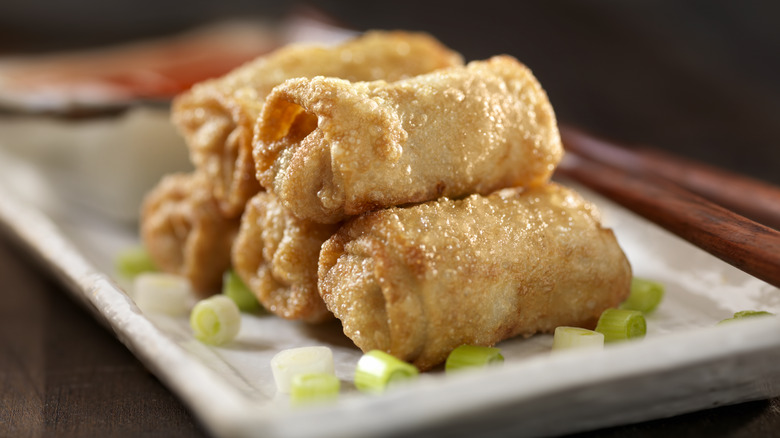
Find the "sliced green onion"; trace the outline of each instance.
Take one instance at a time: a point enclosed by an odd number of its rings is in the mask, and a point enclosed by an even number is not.
[[[206,299],[199,301],[194,307],[190,315],[190,325],[196,338],[202,342],[214,345],[221,345],[233,340],[239,332],[241,324],[241,316],[238,308],[234,301],[223,295],[215,295]]]
[[[742,311],[739,311],[734,314],[732,318],[728,318],[721,321],[718,324],[726,323],[743,319],[767,316],[774,316],[774,314],[770,312],[765,311],[746,310]]]
[[[270,363],[275,383],[279,392],[286,393],[291,392],[293,378],[297,375],[306,374],[334,374],[334,364],[332,351],[328,347],[322,346],[310,346],[283,350],[278,353],[272,358]]]
[[[578,327],[560,326],[555,328],[552,350],[580,349],[598,349],[603,348],[605,339],[604,334],[599,332]]]
[[[504,360],[500,348],[469,345],[462,345],[453,350],[448,356],[445,365],[445,372],[451,372],[471,368],[479,368],[491,365],[503,364]]]
[[[391,384],[394,385],[401,382],[414,379],[419,375],[419,370],[414,366],[380,350],[372,350],[362,356],[358,363],[355,371],[354,382],[358,390],[369,393],[378,394],[384,392]]]
[[[621,309],[634,310],[640,311],[647,314],[655,310],[661,302],[664,295],[665,289],[663,284],[650,280],[634,277],[632,279],[630,293],[628,297],[620,306]]]
[[[643,338],[646,333],[646,322],[642,312],[634,310],[618,309],[607,309],[602,313],[597,324],[595,331],[603,334],[606,343],[632,339]]]
[[[733,317],[737,319],[756,317],[763,316],[774,316],[774,314],[766,311],[745,310],[741,311],[735,313]]]
[[[223,277],[223,286],[222,290],[223,294],[227,296],[233,300],[241,311],[248,312],[253,312],[259,309],[260,305],[256,297],[249,289],[239,275],[233,270],[228,270]]]
[[[115,268],[118,275],[126,279],[133,279],[139,274],[147,272],[153,272],[158,270],[148,251],[144,248],[139,246],[124,249],[118,254],[115,260]]]
[[[165,314],[176,317],[187,315],[193,295],[189,282],[183,277],[171,274],[155,272],[148,272],[137,275],[133,282],[133,298],[136,304],[141,311],[148,314]]]
[[[296,405],[308,404],[333,400],[337,398],[340,390],[340,381],[333,373],[306,373],[296,375],[292,378],[290,392],[291,402]]]

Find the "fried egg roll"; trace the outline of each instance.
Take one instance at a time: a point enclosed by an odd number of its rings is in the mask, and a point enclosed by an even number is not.
[[[392,81],[463,63],[461,56],[445,47],[432,37],[419,33],[372,31],[333,48],[311,45],[291,45],[248,63],[224,76],[197,84],[189,91],[177,97],[173,102],[172,119],[182,133],[189,147],[191,159],[198,170],[210,176],[215,182],[215,195],[225,216],[236,216],[240,214],[249,198],[259,190],[251,149],[254,125],[267,95],[273,87],[290,78],[320,75],[339,77],[355,81],[384,79]]]
[[[232,257],[234,268],[265,308],[277,315],[287,319],[303,320],[307,322],[318,322],[333,318],[332,314],[328,311],[317,289],[318,256],[322,243],[336,231],[338,226],[331,224],[321,224],[297,218],[281,205],[275,196],[267,192],[259,192],[248,203],[241,222],[240,230],[233,246]]]
[[[545,184],[562,156],[562,146],[553,109],[544,91],[529,69],[510,56],[498,56],[485,61],[477,61],[392,83],[381,81],[353,83],[345,80],[324,77],[291,79],[276,87],[267,100],[257,126],[254,149],[259,181],[300,217],[320,222],[333,222],[378,208],[431,200],[442,196],[458,197],[473,193],[488,194],[503,187]]]
[[[345,334],[363,351],[381,349],[424,370],[443,362],[451,350],[463,344],[489,346],[513,336],[549,332],[562,325],[593,328],[603,310],[618,305],[629,294],[631,268],[612,231],[601,226],[596,208],[570,189],[551,183],[531,189],[504,189],[488,196],[473,195],[461,200],[443,199],[405,208],[392,208],[369,213],[348,222],[323,245],[319,261],[319,288],[326,305],[342,323]]]
[[[188,279],[197,296],[203,297],[219,292],[221,287],[224,273],[230,266],[230,250],[239,226],[239,218],[226,218],[222,215],[214,198],[207,177],[197,172],[185,174],[175,174],[167,176],[146,196],[142,209],[140,223],[142,241],[154,261],[161,270],[183,276]]]

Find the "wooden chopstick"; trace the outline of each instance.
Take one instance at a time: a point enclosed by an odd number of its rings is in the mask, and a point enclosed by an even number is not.
[[[575,180],[607,197],[745,272],[780,288],[780,232],[739,215],[697,195],[664,178],[649,174],[637,173],[599,162],[572,152],[570,147],[564,160],[558,168],[557,173]],[[568,135],[564,141],[564,147],[569,147],[573,138]]]
[[[780,189],[764,182],[673,155],[656,149],[645,147],[623,147],[602,139],[597,138],[573,127],[561,126],[561,136],[567,151],[575,153],[580,156],[637,174],[659,176],[669,180],[682,187],[711,201],[767,226],[780,230]]]

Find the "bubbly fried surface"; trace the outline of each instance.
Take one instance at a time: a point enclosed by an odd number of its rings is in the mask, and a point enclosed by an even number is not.
[[[473,193],[488,194],[502,187],[542,185],[549,179],[563,152],[554,112],[544,91],[529,69],[510,56],[498,56],[485,61],[478,61],[391,83],[383,81],[353,83],[345,80],[324,77],[291,79],[276,87],[269,97],[258,121],[254,147],[258,178],[262,185],[277,194],[285,205],[301,217],[321,222],[332,222],[378,208],[432,200],[441,196],[458,197]]]
[[[225,218],[221,213],[205,176],[196,172],[187,174],[175,174],[165,177],[146,197],[143,205],[141,217],[141,236],[144,244],[153,259],[162,270],[183,276],[188,279],[197,294],[203,297],[219,292],[224,272],[230,267],[230,249],[239,227],[239,218]]]
[[[267,192],[260,192],[250,200],[243,216],[240,229],[233,248],[232,256],[234,268],[265,308],[277,315],[287,319],[299,319],[308,322],[319,322],[332,318],[317,290],[317,265],[321,244],[336,231],[338,225],[329,225],[298,219],[279,203],[275,196]]]
[[[508,337],[552,331],[560,325],[593,327],[602,311],[619,303],[629,294],[631,269],[611,230],[601,228],[595,208],[570,189],[552,183],[532,189],[506,189],[487,196],[473,195],[459,201],[444,199],[406,208],[393,208],[369,213],[349,222],[324,244],[319,261],[320,292],[329,309],[341,320],[345,333],[364,351],[379,349],[411,362],[424,370],[443,362],[451,350],[463,344],[492,345]]]
[[[259,190],[251,149],[251,142],[255,123],[266,97],[273,87],[287,79],[320,75],[344,78],[353,81],[386,79],[392,81],[455,65],[462,65],[462,58],[428,35],[419,33],[372,31],[336,47],[326,47],[310,45],[291,45],[250,62],[222,77],[197,84],[189,91],[177,97],[173,102],[172,119],[184,136],[190,150],[191,159],[199,171],[208,175],[214,182],[214,193],[224,214],[231,217],[240,215],[248,199]]]

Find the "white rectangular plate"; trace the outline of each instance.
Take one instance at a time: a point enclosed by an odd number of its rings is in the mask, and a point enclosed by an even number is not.
[[[606,224],[614,230],[637,275],[664,282],[668,290],[662,306],[648,318],[648,335],[644,340],[606,347],[603,351],[550,353],[550,335],[504,341],[499,345],[507,361],[500,367],[448,377],[441,372],[427,373],[411,385],[396,388],[381,396],[368,396],[355,392],[351,376],[361,352],[341,333],[338,323],[313,326],[283,320],[269,315],[244,315],[238,340],[225,347],[208,347],[192,339],[186,319],[143,315],[113,276],[113,259],[119,249],[138,243],[135,227],[110,220],[75,206],[50,209],[38,202],[36,172],[4,158],[0,162],[0,221],[24,242],[65,282],[76,296],[116,333],[117,337],[188,406],[214,435],[282,437],[395,435],[405,433],[466,436],[511,433],[516,436],[555,435],[670,416],[711,407],[780,396],[780,318],[769,317],[716,327],[716,323],[739,310],[752,309],[780,313],[780,290],[734,268],[582,187],[576,188],[600,207]],[[268,361],[281,349],[323,344],[333,349],[337,374],[343,384],[341,398],[331,405],[292,409],[287,398],[276,393]]]

